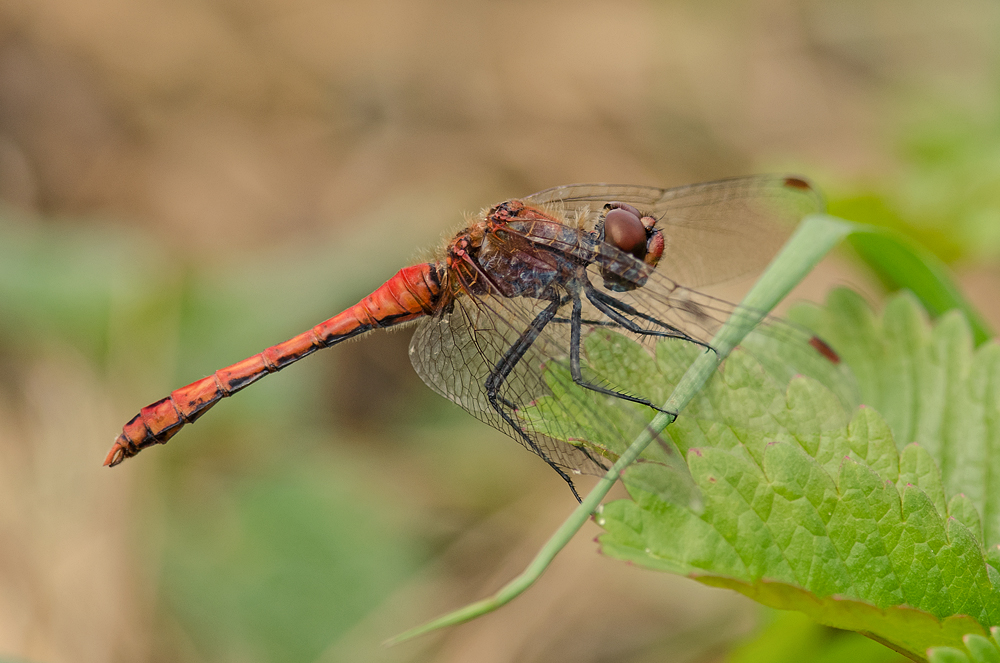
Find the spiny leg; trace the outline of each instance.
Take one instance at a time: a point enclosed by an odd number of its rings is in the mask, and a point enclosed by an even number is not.
[[[617,323],[607,320],[591,320],[585,319],[580,322],[588,325],[615,328],[619,328],[622,326]],[[564,324],[570,324],[572,321],[568,318],[564,318],[556,317],[550,322]]]
[[[643,405],[664,413],[676,416],[676,413],[660,408],[647,399],[637,397],[621,392],[588,382],[582,377],[581,362],[581,351],[582,303],[578,294],[574,297],[571,318],[570,353],[570,365],[572,380],[579,386],[600,393]]]
[[[620,327],[616,323],[605,320],[603,321],[588,321],[585,323],[596,326]],[[517,405],[502,396],[498,394],[497,397],[499,401],[512,410],[517,409]],[[548,323],[570,324],[570,319],[561,317],[553,317]],[[557,310],[567,303],[571,300],[571,296],[565,296],[560,299]],[[504,381],[500,380],[497,387]]]
[[[711,345],[696,339],[675,327],[637,310],[624,302],[594,289],[592,285],[588,284],[585,287],[588,299],[593,305],[619,325],[634,333],[642,335],[666,338],[674,338],[687,341],[703,347],[708,350],[716,351]],[[669,331],[660,331],[644,329],[621,313],[635,316],[662,327]]]
[[[556,295],[545,309],[541,312],[537,316],[493,368],[484,385],[487,397],[492,407],[521,437],[528,447],[538,455],[566,481],[578,503],[583,501],[569,476],[549,458],[547,454],[540,448],[504,408],[514,409],[515,405],[498,394],[499,389],[547,324],[551,321],[563,301]]]
[[[682,337],[687,336],[684,332],[676,327],[647,314],[640,312],[630,305],[605,292],[599,291],[588,281],[585,286],[589,298],[593,303],[595,298],[606,304],[615,308],[625,313],[638,317],[661,327]]]

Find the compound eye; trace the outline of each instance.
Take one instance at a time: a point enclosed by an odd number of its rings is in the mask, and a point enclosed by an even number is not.
[[[604,223],[605,241],[620,250],[630,254],[641,260],[645,257],[647,240],[646,230],[641,221],[639,216],[631,211],[623,208],[615,208],[607,212]]]

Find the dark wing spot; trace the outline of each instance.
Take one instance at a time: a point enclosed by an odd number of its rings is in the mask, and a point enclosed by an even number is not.
[[[786,187],[809,191],[813,189],[812,185],[807,181],[801,178],[795,177],[785,177],[784,184]]]
[[[817,336],[813,336],[809,342],[817,351],[834,364],[840,364],[840,357],[830,346]]]
[[[689,299],[678,298],[674,303],[676,308],[690,315],[696,320],[700,322],[703,322],[710,319],[710,317],[699,304]]]

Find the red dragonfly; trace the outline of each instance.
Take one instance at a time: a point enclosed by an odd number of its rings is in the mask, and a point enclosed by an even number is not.
[[[556,187],[484,210],[450,240],[438,260],[406,267],[357,304],[302,334],[181,388],[143,409],[123,427],[104,463],[113,467],[150,445],[167,443],[183,426],[196,420],[220,400],[314,352],[375,329],[419,321],[408,352],[419,376],[434,390],[521,443],[548,463],[580,498],[568,473],[604,473],[613,454],[598,443],[553,434],[550,426],[542,433],[523,412],[543,397],[559,392],[566,401],[574,385],[557,385],[559,375],[584,390],[658,410],[649,394],[634,394],[608,380],[582,340],[596,330],[619,333],[645,344],[675,338],[708,348],[713,332],[737,308],[689,288],[720,281],[759,269],[771,258],[781,241],[773,230],[821,209],[821,198],[806,180],[792,176],[753,176],[673,188],[587,184]],[[597,417],[580,401],[559,406],[572,417]],[[806,334],[802,339],[833,359],[832,351]]]

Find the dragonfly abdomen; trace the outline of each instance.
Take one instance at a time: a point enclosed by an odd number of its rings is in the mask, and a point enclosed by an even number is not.
[[[281,369],[321,349],[374,329],[397,325],[431,314],[437,309],[443,291],[439,274],[441,268],[432,262],[404,268],[372,293],[350,308],[301,334],[174,391],[171,395],[145,407],[123,427],[105,461],[105,465],[114,466],[149,446],[165,443],[186,424],[193,422],[220,400],[233,394],[265,376]]]

